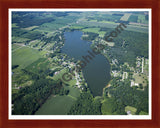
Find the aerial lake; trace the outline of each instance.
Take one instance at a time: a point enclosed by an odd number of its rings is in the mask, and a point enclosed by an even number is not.
[[[110,66],[109,62],[103,55],[99,54],[97,55],[94,56],[96,57],[92,57],[92,60],[87,59],[90,61],[82,70],[85,79],[91,91],[94,96],[101,96],[102,94],[103,88],[107,85],[110,80]],[[72,32],[66,32],[64,33],[65,39],[65,44],[62,49],[62,53],[66,53],[67,55],[76,59],[77,60],[83,60],[82,56],[85,56],[89,55],[88,51],[92,51],[90,47],[91,43],[91,42],[86,41],[81,39],[81,38],[83,34],[81,31],[74,31]]]

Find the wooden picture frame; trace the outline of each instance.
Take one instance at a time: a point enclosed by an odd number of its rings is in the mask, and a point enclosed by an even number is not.
[[[89,128],[90,127],[98,127],[96,128],[102,127],[106,128],[107,127],[144,127],[142,128],[152,127],[156,128],[160,127],[160,113],[159,109],[160,105],[160,84],[159,80],[160,76],[159,73],[160,69],[159,66],[160,62],[159,55],[159,43],[158,36],[160,36],[159,32],[160,26],[158,23],[160,23],[159,17],[160,15],[159,9],[160,7],[160,2],[157,0],[137,0],[133,1],[125,0],[111,0],[113,1],[96,0],[92,1],[92,0],[63,0],[43,1],[31,0],[33,1],[20,0],[8,1],[1,0],[0,3],[0,65],[0,121],[0,128],[26,128],[31,127],[35,128],[36,127],[40,128],[45,127],[49,128],[53,127],[58,128],[58,127],[63,128],[70,127],[68,128],[75,127],[83,128],[85,127]],[[9,22],[8,20],[9,8],[105,8],[134,8],[148,8],[152,9],[152,62],[152,101],[152,120],[119,120],[121,119],[115,120],[28,120],[9,120],[8,113],[9,106],[8,104],[9,92],[8,94],[9,87],[8,89],[9,82],[8,71],[9,61],[8,54],[9,54],[8,50],[9,37],[8,39],[9,34],[8,30],[9,30],[8,24]]]

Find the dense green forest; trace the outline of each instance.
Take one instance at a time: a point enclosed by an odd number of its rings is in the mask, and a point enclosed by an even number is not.
[[[88,89],[87,91],[83,91],[80,95],[80,96],[77,100],[77,101],[72,107],[69,113],[67,114],[72,115],[101,115],[101,99],[94,99],[92,95]]]
[[[114,37],[113,42],[115,42],[115,46],[111,48],[108,47],[107,50],[107,52],[110,58],[117,58],[119,63],[119,64],[123,64],[124,62],[128,62],[130,66],[135,66],[136,58],[138,56],[139,56],[143,57],[148,58],[148,34],[136,32],[128,31],[127,32],[126,30],[121,33],[115,38]],[[107,31],[106,35],[110,34]]]
[[[107,104],[111,104],[109,105],[112,106],[112,110],[109,112],[118,114],[122,115],[125,114],[124,109],[127,106],[132,106],[136,108],[137,108],[137,110],[136,114],[139,114],[139,112],[143,111],[147,113],[148,113],[148,84],[144,89],[144,91],[140,90],[137,90],[137,87],[130,87],[130,81],[126,80],[124,82],[120,82],[118,86],[115,87],[113,86],[110,87],[105,89],[105,97],[108,99]]]

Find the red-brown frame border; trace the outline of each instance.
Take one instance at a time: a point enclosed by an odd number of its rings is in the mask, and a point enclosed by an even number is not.
[[[156,128],[160,127],[160,99],[159,101],[160,95],[160,84],[159,80],[160,76],[159,73],[160,69],[159,66],[160,62],[159,55],[159,43],[158,36],[160,36],[158,30],[160,30],[160,22],[158,17],[160,16],[159,10],[160,0],[136,0],[132,1],[126,0],[114,0],[110,1],[100,0],[62,0],[51,0],[53,1],[45,0],[40,1],[36,0],[16,0],[12,1],[8,0],[1,0],[0,3],[0,128],[12,128],[16,127],[17,128],[36,127],[40,128],[45,127],[49,128],[54,127],[60,127],[64,128],[69,127],[82,127],[80,128],[88,127],[86,128],[93,127],[105,127],[103,128],[110,127],[145,127],[143,128],[151,127]],[[151,8],[152,10],[152,120],[9,120],[8,117],[8,60],[8,9],[10,8]]]

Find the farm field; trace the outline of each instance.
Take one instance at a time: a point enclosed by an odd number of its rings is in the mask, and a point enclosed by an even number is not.
[[[138,22],[141,23],[147,24],[148,22],[147,20],[146,22],[145,15],[138,15]]]
[[[83,32],[90,32],[99,34],[100,37],[104,37],[104,36],[106,32],[104,31],[100,31],[100,28],[85,28],[87,29],[82,29]]]
[[[31,71],[35,73],[40,73],[38,71],[42,70],[43,71],[47,70],[47,69],[49,66],[49,61],[45,58],[39,58],[39,59],[28,66],[26,67],[26,71],[27,70]]]
[[[82,21],[78,24],[81,25],[82,25],[90,27],[96,27],[100,26],[101,27],[112,29],[117,27],[118,24],[105,23],[93,22],[89,22],[91,23],[84,21]],[[127,28],[124,28],[127,30],[137,32],[148,33],[148,28],[144,27],[146,28],[143,27],[127,25]],[[111,31],[113,30],[109,30]]]
[[[13,52],[17,49],[21,47],[23,47],[17,44],[13,44],[12,47],[12,52]]]
[[[28,38],[15,37],[12,37],[12,42],[23,43],[29,40]]]
[[[45,32],[43,31],[48,32],[55,31],[55,30],[60,28],[64,26],[65,25],[55,23],[57,24],[54,23],[56,22],[50,22],[52,23],[45,23],[40,26],[36,29],[34,30],[38,31],[42,31]]]
[[[132,15],[131,15],[128,20],[130,22],[137,22],[138,18],[138,16]]]
[[[101,28],[85,28],[87,29],[82,29],[83,32],[89,32],[98,33],[100,29]]]
[[[40,53],[40,52],[37,51],[37,50],[26,47],[21,47],[23,48],[18,49],[12,53],[12,58],[15,58],[13,59],[12,60],[12,65],[19,65],[20,68],[24,68],[31,64],[32,63],[37,60],[41,57],[42,57]]]
[[[71,107],[75,102],[76,100],[68,96],[55,96],[51,95],[48,99],[35,114],[36,115],[66,115],[69,111]]]
[[[69,94],[67,95],[74,97],[74,98],[78,98],[80,95],[80,89],[73,87],[69,86],[65,86],[64,88],[69,90]]]
[[[120,20],[124,21],[128,21],[128,20],[131,15],[130,13],[126,13],[125,15],[124,13],[124,17],[123,15]]]
[[[74,26],[74,25],[69,28],[71,29],[83,29],[85,27],[83,26]]]

